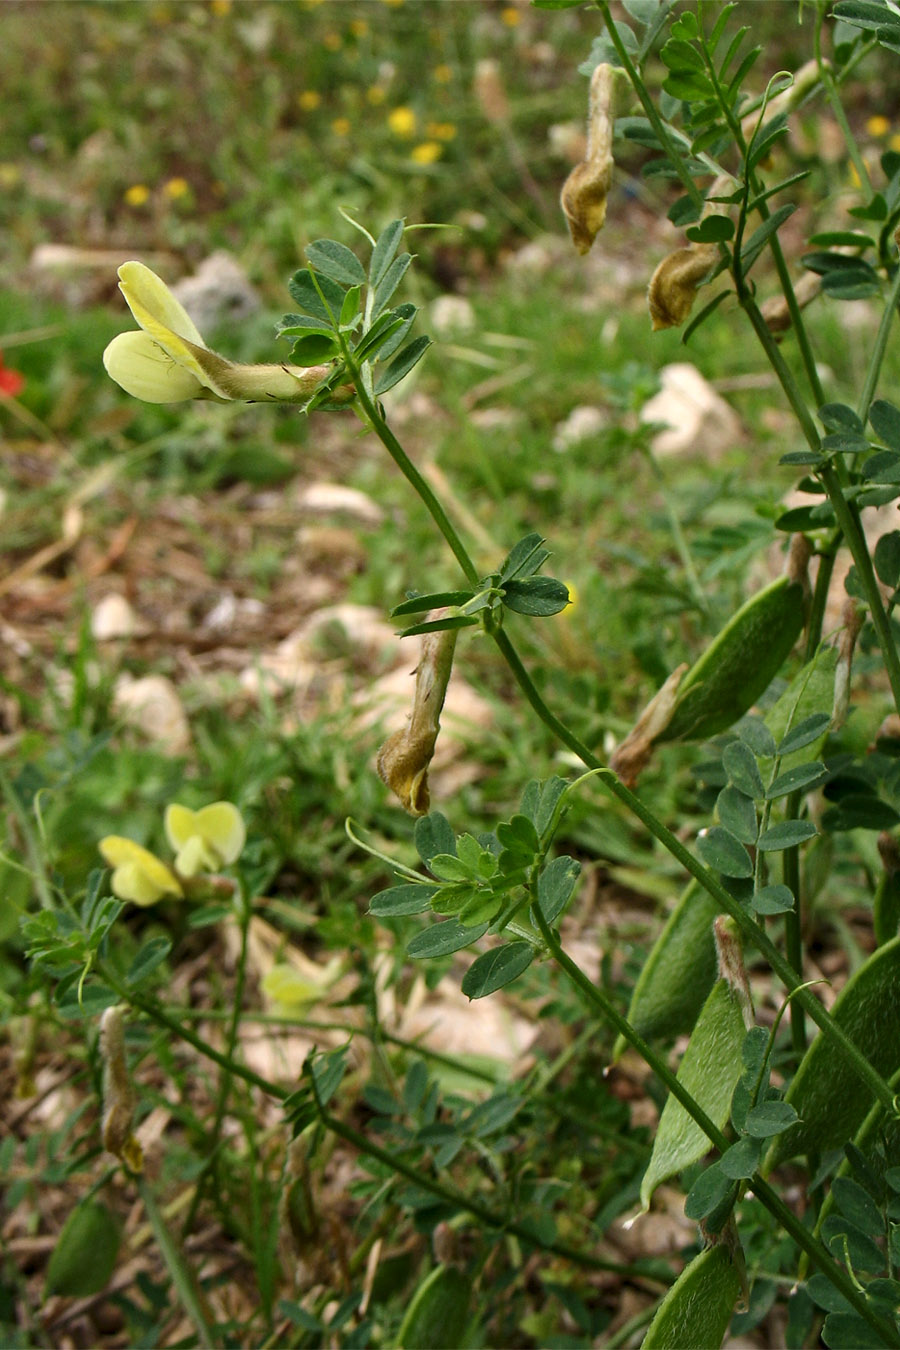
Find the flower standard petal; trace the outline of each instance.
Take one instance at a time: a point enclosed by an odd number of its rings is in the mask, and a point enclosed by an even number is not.
[[[183,896],[184,892],[174,873],[148,850],[129,838],[118,836],[106,836],[98,845],[100,853],[108,865],[113,868],[112,888],[115,895],[143,906],[154,904],[166,895]]]
[[[246,838],[245,825],[238,809],[229,801],[218,801],[195,811],[177,803],[171,803],[166,809],[164,824],[169,843],[178,853],[176,868],[185,875],[194,875],[200,870],[209,870],[234,862],[242,851]]]
[[[195,375],[176,361],[155,341],[145,332],[131,331],[120,334],[109,343],[103,354],[103,362],[109,376],[131,396],[150,403],[173,403],[204,396],[207,391]]]
[[[121,265],[118,270],[122,293],[137,322],[146,332],[145,319],[163,326],[172,333],[197,345],[204,346],[203,338],[187,312],[163,281],[147,266],[137,261],[130,261]]]

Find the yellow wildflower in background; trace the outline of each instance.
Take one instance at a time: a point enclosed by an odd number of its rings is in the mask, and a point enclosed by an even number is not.
[[[900,133],[896,133],[890,137],[888,141],[888,148],[896,152],[900,152]]]
[[[436,141],[426,141],[414,147],[410,154],[410,158],[416,163],[422,165],[428,165],[434,163],[441,157],[443,150],[442,146]]]
[[[385,101],[386,95],[386,91],[383,86],[378,85],[374,85],[369,87],[366,93],[366,98],[370,105],[375,106],[379,106]]]
[[[416,113],[407,106],[400,106],[391,110],[387,119],[390,130],[399,137],[408,138],[415,133],[417,122]]]
[[[515,27],[519,25],[521,21],[521,14],[519,10],[512,6],[507,6],[501,12],[500,19],[507,27]]]
[[[150,196],[150,190],[145,184],[134,184],[127,189],[124,194],[124,199],[127,205],[134,207],[139,207],[145,204],[148,200]]]
[[[447,122],[429,122],[426,127],[426,133],[430,138],[442,141],[451,141],[457,136],[457,128],[453,123]]]
[[[369,31],[369,25],[367,21],[363,19],[354,19],[349,25],[349,31],[354,37],[359,38],[367,35]]]
[[[436,82],[442,84],[446,84],[451,81],[453,73],[452,68],[449,64],[442,63],[434,68],[433,77]]]
[[[297,96],[296,100],[299,107],[305,111],[312,111],[316,109],[320,106],[322,101],[320,93],[314,90],[302,90]]]
[[[874,115],[866,121],[865,126],[866,132],[873,137],[884,137],[890,130],[891,125],[888,119],[882,115]]]
[[[342,44],[342,40],[340,34],[332,30],[330,30],[323,35],[322,42],[326,49],[330,51],[335,51],[339,50]]]
[[[351,130],[351,123],[349,119],[345,117],[340,117],[333,120],[331,124],[332,130],[337,136],[344,137],[348,136]]]
[[[173,177],[165,182],[163,186],[163,194],[171,200],[177,200],[187,196],[190,192],[190,186],[186,179],[182,177]]]
[[[211,13],[219,17],[223,16],[229,13],[232,7],[232,0],[210,0],[210,9]]]

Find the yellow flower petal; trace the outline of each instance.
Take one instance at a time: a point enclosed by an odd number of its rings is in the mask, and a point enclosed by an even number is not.
[[[121,899],[132,901],[142,906],[154,904],[166,895],[183,896],[182,887],[172,871],[153,854],[129,838],[118,836],[106,836],[98,845],[100,853],[106,863],[114,869],[111,883],[113,893]]]
[[[185,875],[195,875],[197,870],[209,870],[232,863],[239,857],[246,839],[246,829],[239,811],[231,802],[221,801],[209,805],[195,812],[180,804],[172,803],[166,809],[164,824],[167,837],[172,847],[180,853],[176,867]],[[182,866],[182,860],[187,863],[189,870]]]
[[[103,354],[103,362],[108,374],[125,392],[142,401],[153,403],[173,403],[205,396],[207,391],[196,376],[177,362],[155,341],[143,331],[131,331],[120,334],[109,343]]]
[[[177,854],[175,861],[176,871],[183,877],[192,878],[203,872],[208,873],[217,871],[222,861],[218,855],[201,836],[196,834],[191,836]]]
[[[189,315],[162,280],[147,266],[137,261],[123,263],[118,270],[121,290],[127,303],[139,325],[149,332],[144,319],[155,325],[161,325],[177,336],[204,347],[202,337]]]

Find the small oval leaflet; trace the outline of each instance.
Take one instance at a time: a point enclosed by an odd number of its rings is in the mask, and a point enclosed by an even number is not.
[[[699,833],[697,843],[697,848],[704,862],[726,876],[737,878],[749,877],[753,875],[753,862],[745,846],[728,830],[721,826],[714,826]]]
[[[531,963],[536,951],[529,942],[520,940],[507,943],[477,957],[464,976],[461,987],[464,994],[471,999],[481,998],[503,987],[519,977]]]
[[[432,885],[425,885],[418,883],[410,883],[389,888],[375,895],[370,902],[368,913],[380,917],[412,915],[424,912],[430,907],[431,900],[438,888]]]
[[[449,920],[436,924],[415,936],[408,945],[407,954],[414,959],[428,959],[451,954],[470,945],[484,935],[488,927],[487,922],[474,927],[465,925],[455,920]]]

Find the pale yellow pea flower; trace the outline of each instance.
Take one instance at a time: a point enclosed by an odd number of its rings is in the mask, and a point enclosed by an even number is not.
[[[129,838],[112,835],[100,840],[98,847],[103,859],[113,870],[111,886],[114,895],[143,907],[154,904],[167,895],[183,898],[184,892],[180,882],[170,868],[148,850]]]
[[[164,824],[167,840],[176,852],[175,867],[180,876],[191,878],[202,872],[214,872],[235,861],[240,855],[246,839],[245,825],[238,809],[231,802],[219,801],[195,811],[176,803],[170,804],[165,811]]]
[[[162,280],[141,262],[131,261],[119,267],[120,289],[142,331],[121,333],[110,342],[103,354],[103,362],[109,376],[132,396],[150,403],[169,403],[201,398],[224,401],[305,402],[331,370],[330,366],[298,367],[285,364],[246,365],[234,363],[209,349],[189,315]],[[335,396],[346,401],[353,397],[352,387],[344,386]]]

